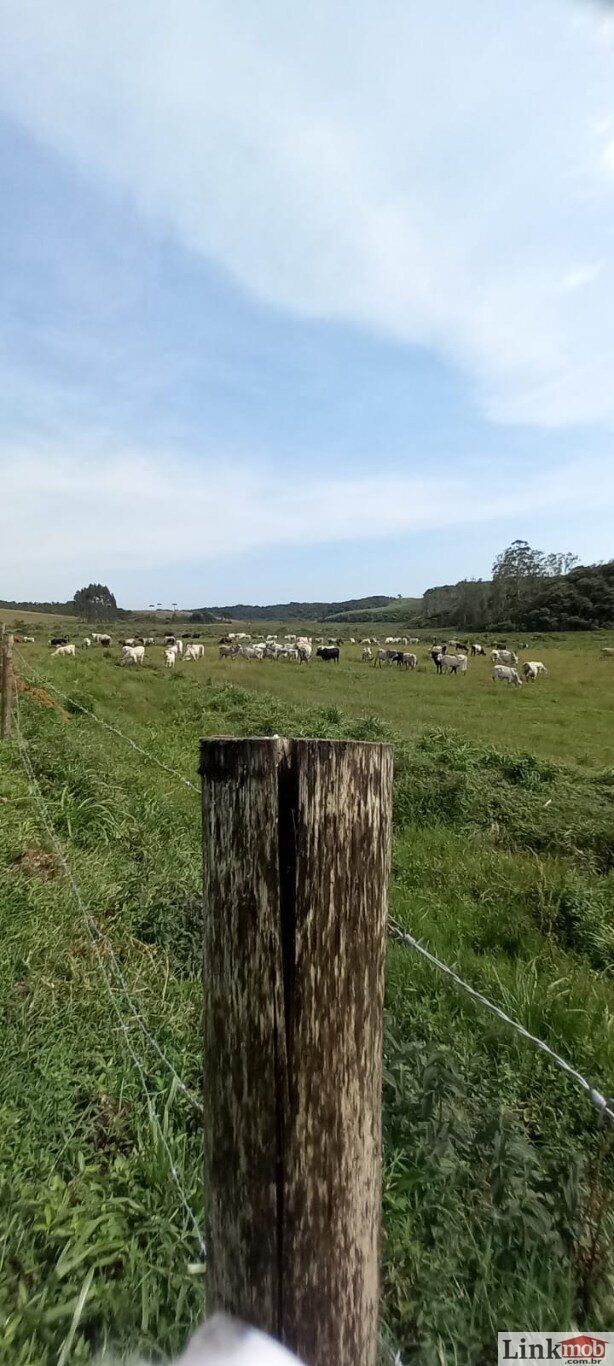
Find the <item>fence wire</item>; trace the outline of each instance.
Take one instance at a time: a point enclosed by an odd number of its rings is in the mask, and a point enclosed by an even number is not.
[[[118,728],[112,725],[96,715],[93,711],[57,688],[50,682],[30,669],[29,663],[18,650],[14,651],[22,664],[26,664],[28,671],[24,675],[27,682],[32,681],[53,693],[72,706],[95,721],[100,726],[121,739],[139,754],[191,790],[198,793],[200,788],[177,770],[163,762],[155,755],[126,735]]]
[[[51,819],[39,784],[35,775],[20,724],[19,703],[17,698],[16,709],[16,731],[22,763],[28,784],[38,807],[41,819],[59,861],[65,872],[82,915],[111,1006],[123,1035],[127,1051],[138,1075],[146,1101],[151,1123],[165,1152],[171,1176],[202,1255],[206,1255],[204,1239],[184,1188],[166,1137],[157,1115],[142,1063],[133,1047],[129,1032],[116,999],[99,949],[101,942],[106,942],[94,919],[85,906]],[[172,1072],[175,1082],[197,1108],[201,1108],[191,1094],[144,1024],[130,999],[123,975],[122,980],[127,1000],[136,1019],[156,1051]],[[111,948],[112,956],[121,975],[117,961]]]
[[[485,996],[467,983],[451,968],[426,949],[420,941],[404,930],[393,921],[389,921],[388,932],[393,940],[413,949],[424,957],[443,974],[447,976],[460,988],[473,999],[485,1007],[501,1021],[512,1028],[519,1036],[529,1041],[583,1090],[602,1117],[614,1123],[614,1109],[612,1105],[612,1098],[607,1098],[578,1071],[541,1039],[531,1033],[523,1026]]]
[[[41,789],[33,769],[26,741],[21,728],[19,701],[16,693],[16,731],[23,765],[27,772],[29,784],[33,787],[45,826],[56,851],[58,858],[70,884],[75,900],[80,910],[89,933],[99,950],[104,948],[108,953],[129,1009],[145,1038],[171,1074],[177,1086],[195,1109],[201,1114],[203,1107],[182,1080],[171,1061],[166,1055],[155,1037],[148,1028],[141,1014],[134,1004],[124,975],[112,945],[83,901],[78,884],[67,861],[56,831],[51,822]]]

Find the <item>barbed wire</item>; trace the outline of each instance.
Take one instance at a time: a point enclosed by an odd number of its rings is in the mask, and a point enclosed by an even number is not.
[[[25,664],[30,671],[26,676],[27,681],[33,681],[47,689],[92,719],[100,726],[120,738],[139,754],[176,779],[189,789],[199,794],[200,789],[197,784],[193,783],[177,770],[163,762],[155,755],[126,735],[119,729],[95,714],[92,710],[60,690],[47,680],[30,668],[29,663],[19,650],[14,651],[22,664]]]
[[[596,1088],[575,1068],[538,1037],[532,1034],[521,1024],[508,1015],[505,1011],[463,980],[455,971],[429,951],[420,941],[390,920],[388,926],[388,933],[393,940],[402,943],[418,952],[472,998],[484,1006],[501,1021],[509,1026],[520,1036],[529,1041],[584,1091],[602,1116],[614,1123],[614,1108],[612,1108],[612,1098],[607,1098]]]
[[[34,771],[20,722],[19,702],[16,695],[16,732],[23,764],[30,783],[34,788],[37,796],[43,822],[56,851],[57,856],[70,884],[76,902],[97,949],[104,947],[108,952],[128,1006],[143,1035],[172,1075],[176,1085],[198,1112],[202,1113],[203,1107],[184,1082],[150,1030],[133,1002],[128,985],[112,945],[83,901],[80,890],[49,816],[42,792]]]
[[[157,1116],[153,1099],[148,1086],[142,1062],[134,1050],[127,1027],[116,1000],[101,956],[96,952],[96,958],[110,1003],[123,1035],[128,1053],[138,1074],[147,1103],[151,1122],[164,1149],[168,1161],[170,1173],[202,1254],[206,1257],[206,1248],[202,1234],[182,1183],[165,1134]],[[49,816],[42,792],[35,775],[20,724],[19,703],[16,699],[16,731],[20,753],[28,784],[32,789],[39,808],[41,819],[58,858],[68,877],[83,915],[93,948],[97,950],[98,944],[91,926],[96,924],[82,902],[78,888],[64,854],[61,843]],[[188,1095],[187,1089],[159,1048],[156,1042],[145,1028],[145,1032],[173,1073],[175,1080]],[[140,1017],[134,1012],[141,1025]]]

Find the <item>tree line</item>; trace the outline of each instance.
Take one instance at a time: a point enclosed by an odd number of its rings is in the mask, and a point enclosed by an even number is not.
[[[430,589],[425,592],[420,620],[425,625],[450,625],[467,630],[491,629],[501,632],[520,629],[529,632],[583,630],[614,626],[614,561],[581,567],[572,552],[544,552],[534,549],[525,541],[517,540],[494,560],[491,580],[462,580],[455,584]]]
[[[393,620],[428,627],[455,627],[464,631],[521,631],[536,632],[580,630],[614,627],[614,561],[581,567],[572,552],[543,552],[518,539],[497,556],[492,567],[492,579],[464,579],[456,583],[428,589],[421,599],[391,599],[381,595],[342,602],[291,602],[262,606],[243,604],[226,607],[197,609],[190,615],[190,621],[241,620],[317,620],[374,621]],[[13,611],[33,611],[73,615],[90,622],[108,622],[133,615],[119,607],[108,585],[92,583],[78,590],[70,603],[0,601],[0,607]]]

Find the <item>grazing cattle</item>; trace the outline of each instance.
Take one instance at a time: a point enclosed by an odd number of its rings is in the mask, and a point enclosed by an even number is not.
[[[527,681],[535,681],[536,678],[541,675],[546,675],[548,671],[545,665],[540,661],[525,661],[523,665],[523,672]]]
[[[69,644],[64,644],[57,647],[54,652],[54,656],[60,655],[67,656],[76,656],[76,649],[74,643],[67,643]]]
[[[22,643],[35,643],[35,638],[31,636],[28,636],[24,635],[21,639]]]
[[[104,633],[96,633],[92,632],[91,638],[93,644],[96,644],[103,648],[108,648],[111,644],[111,635]]]
[[[312,647],[310,643],[306,641],[299,641],[297,644],[298,660],[299,664],[308,664],[310,660],[312,652]]]
[[[455,675],[459,673],[464,674],[467,669],[467,656],[463,654],[448,655],[447,653],[441,656],[442,672],[451,673]]]
[[[145,651],[144,646],[140,645],[135,646],[124,646],[122,650],[121,662],[122,666],[133,665],[142,665]]]
[[[174,667],[176,660],[176,652],[174,647],[170,647],[164,651],[165,667],[172,668]]]
[[[442,661],[445,656],[447,647],[445,645],[434,645],[431,651],[431,657],[436,669],[437,674],[441,674],[443,670],[443,665]]]
[[[202,658],[204,655],[204,646],[201,644],[192,644],[187,647],[183,657],[185,662],[193,661]]]
[[[614,657],[614,648],[608,647],[602,647],[601,652],[602,657]]]
[[[85,637],[82,643],[82,648],[87,649],[91,648],[92,641],[89,637]]]
[[[374,661],[374,667],[381,667],[383,663],[389,666],[398,659],[398,652],[394,650],[380,648],[377,651]]]
[[[414,670],[417,666],[418,661],[415,653],[409,652],[402,652],[398,653],[396,662],[398,667],[404,667],[409,670]]]
[[[58,647],[66,645],[68,642],[68,636],[62,636],[60,637],[54,637],[50,638],[49,643],[49,647]]]
[[[485,656],[485,649],[481,644],[477,643],[471,643],[471,652],[472,656]]]
[[[499,664],[495,664],[492,671],[492,678],[494,682],[501,681],[505,681],[510,685],[521,686],[522,682],[516,669],[509,666]]]
[[[228,643],[222,643],[219,647],[219,659],[231,657],[233,653],[233,647]]]
[[[365,645],[362,651],[362,662],[369,662],[372,658],[372,651],[369,645]]]
[[[327,662],[332,662],[339,663],[340,653],[338,645],[331,646],[323,646],[318,648],[316,652],[317,657]]]
[[[181,638],[176,638],[174,645],[174,647],[179,654],[183,656],[183,642]]]
[[[121,643],[122,647],[132,647],[136,645],[137,641],[134,637],[124,639]]]
[[[241,645],[236,648],[236,653],[243,658],[250,659],[263,659],[264,651],[257,646],[247,645]]]
[[[514,651],[503,648],[492,649],[491,656],[493,664],[498,664],[515,667],[518,663],[518,656]]]

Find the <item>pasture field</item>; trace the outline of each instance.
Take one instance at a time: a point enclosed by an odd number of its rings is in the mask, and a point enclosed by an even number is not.
[[[218,628],[191,626],[205,643],[205,661],[164,671],[161,648],[149,650],[143,669],[120,669],[117,650],[81,652],[76,659],[50,659],[46,639],[61,624],[76,636],[75,622],[34,621],[35,646],[18,646],[20,724],[40,791],[86,908],[105,934],[95,950],[70,880],[59,864],[23,772],[17,740],[0,747],[0,986],[3,1065],[0,1087],[0,1360],[28,1365],[91,1361],[102,1346],[164,1354],[180,1346],[203,1307],[203,1259],[170,1171],[169,1153],[197,1221],[202,1220],[201,1119],[141,1032],[115,972],[112,945],[132,1001],[192,1094],[201,1089],[199,797],[40,683],[24,682],[32,671],[193,781],[200,735],[280,733],[395,740],[397,748],[391,913],[465,978],[568,1059],[607,1094],[614,1090],[614,663],[598,658],[608,633],[530,640],[526,656],[545,660],[549,677],[519,690],[491,684],[489,662],[471,660],[466,678],[436,678],[423,646],[418,674],[362,665],[358,646],[345,648],[340,666],[217,659]],[[611,1134],[588,1101],[543,1056],[463,995],[409,949],[391,943],[387,971],[384,1095],[383,1333],[408,1362],[491,1362],[500,1328],[614,1327],[614,1182]],[[127,1040],[142,1062],[150,1100],[127,1050]],[[123,1028],[106,992],[100,966],[106,970]]]

